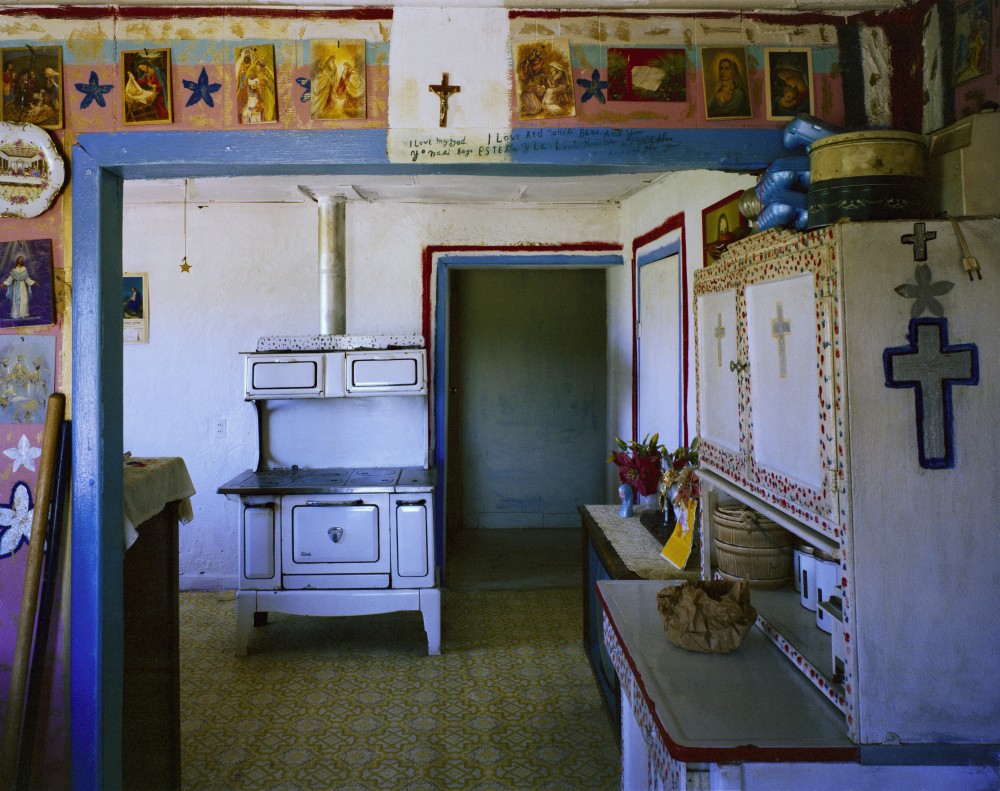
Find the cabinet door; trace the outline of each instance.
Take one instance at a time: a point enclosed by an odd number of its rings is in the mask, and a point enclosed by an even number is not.
[[[831,355],[832,323],[829,314],[831,301],[825,292],[828,280],[829,248],[825,245],[816,249],[791,251],[768,264],[748,266],[743,297],[746,320],[740,357],[746,363],[743,401],[748,484],[755,493],[804,522],[832,536],[838,521],[835,453],[831,452],[834,410]]]
[[[740,482],[746,477],[740,417],[738,342],[737,284],[735,269],[717,265],[697,272],[695,278],[695,296],[698,426],[701,464],[717,471],[734,481]]]

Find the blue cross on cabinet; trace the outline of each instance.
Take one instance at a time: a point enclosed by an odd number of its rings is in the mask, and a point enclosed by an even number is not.
[[[913,318],[909,325],[909,346],[886,348],[882,354],[887,388],[913,388],[915,393],[918,448],[920,466],[929,469],[945,469],[954,467],[952,393],[952,385],[977,385],[979,380],[978,350],[975,344],[948,345],[947,318]]]

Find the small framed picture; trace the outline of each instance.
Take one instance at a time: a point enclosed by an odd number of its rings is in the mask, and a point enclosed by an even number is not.
[[[714,263],[730,244],[748,235],[751,230],[748,220],[739,212],[739,201],[744,191],[738,191],[707,207],[702,212],[702,223],[704,254],[704,265],[708,266]]]
[[[58,129],[63,126],[62,53],[61,46],[47,47],[17,47],[0,49],[0,67],[3,77],[2,120],[7,123],[20,124],[30,123],[43,128]]]
[[[236,48],[235,58],[237,119],[240,124],[259,124],[277,122],[277,100],[275,82],[274,47],[269,45],[245,45]]]
[[[145,49],[122,52],[122,81],[123,123],[127,125],[172,123],[173,117],[170,53],[170,49]]]
[[[746,51],[745,47],[702,47],[700,51],[706,108],[706,118],[710,120],[748,118],[752,117],[752,110],[749,89]]]
[[[765,49],[765,82],[767,118],[771,120],[784,120],[793,118],[800,113],[813,114],[812,72],[811,48],[797,48],[795,49]]]
[[[366,44],[365,40],[338,40],[334,41],[310,41],[311,73],[311,119],[318,120],[366,119],[367,115]]]
[[[124,273],[122,280],[123,328],[123,342],[128,343],[143,343],[148,342],[148,273]]]
[[[575,116],[575,92],[573,80],[570,51],[568,39],[548,39],[519,43],[515,46],[514,59],[516,89],[519,119],[530,120]]]
[[[989,0],[971,0],[963,5],[956,5],[954,10],[955,14],[954,72],[956,85],[964,83],[989,73],[991,61],[990,45],[991,41],[991,5]]]
[[[49,325],[54,324],[52,241],[46,240],[22,240],[0,243],[0,327],[15,327]]]

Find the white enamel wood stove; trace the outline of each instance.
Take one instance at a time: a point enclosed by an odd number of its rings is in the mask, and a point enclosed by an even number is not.
[[[440,592],[436,586],[434,519],[434,473],[428,466],[425,355],[423,348],[371,351],[353,349],[346,351],[311,351],[248,353],[245,357],[245,396],[256,404],[258,420],[258,462],[256,470],[247,470],[218,488],[219,493],[239,498],[239,573],[236,612],[236,654],[246,655],[253,624],[266,620],[266,612],[329,616],[364,615],[410,610],[422,613],[430,654],[440,654]],[[420,437],[404,449],[421,467],[360,466],[266,466],[263,442],[265,434],[273,453],[275,438],[264,403],[269,400],[285,401],[281,411],[305,415],[292,439],[282,435],[278,444],[294,453],[320,450],[320,456],[341,461],[363,445],[379,449],[392,444],[370,432],[405,429],[406,416],[415,412],[402,408],[406,399],[421,398],[420,427],[403,436]],[[350,425],[318,422],[320,406],[325,421],[335,413]],[[361,397],[372,409],[349,409]],[[350,336],[322,336],[324,340],[355,341]],[[316,436],[336,437],[328,443],[317,445]]]

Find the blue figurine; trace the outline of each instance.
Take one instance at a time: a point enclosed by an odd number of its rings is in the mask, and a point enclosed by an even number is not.
[[[631,486],[627,484],[622,484],[618,489],[619,498],[622,502],[619,513],[619,517],[626,518],[633,516],[633,491]]]

